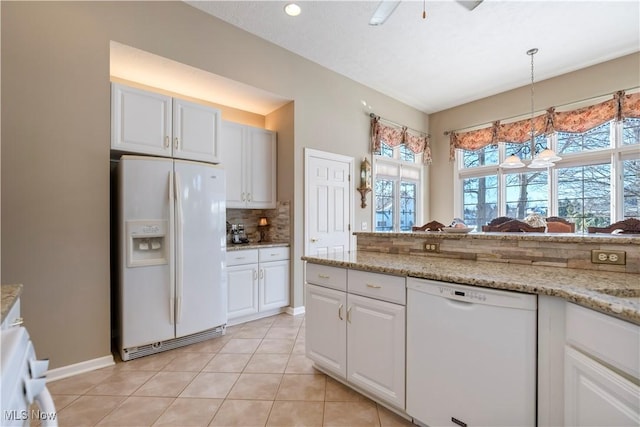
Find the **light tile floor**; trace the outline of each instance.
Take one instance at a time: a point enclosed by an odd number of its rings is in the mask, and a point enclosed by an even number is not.
[[[412,424],[367,398],[314,369],[304,353],[304,319],[283,314],[227,328],[225,336],[162,353],[126,362],[119,361],[114,366],[48,383],[56,405],[60,427],[77,426],[314,426],[370,427],[412,426]]]

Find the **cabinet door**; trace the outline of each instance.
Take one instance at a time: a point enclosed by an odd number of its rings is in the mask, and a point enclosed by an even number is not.
[[[244,188],[244,156],[248,154],[243,151],[243,144],[244,126],[229,122],[223,121],[221,135],[221,162],[224,167],[226,174],[226,196],[227,208],[242,208],[246,207],[246,194]]]
[[[346,293],[344,292],[309,284],[305,284],[305,293],[306,355],[317,364],[342,378],[346,378]]]
[[[288,306],[289,304],[289,260],[260,263],[260,267],[259,294],[260,298],[259,303],[259,311],[263,311]]]
[[[405,306],[356,295],[348,294],[347,327],[347,380],[357,386],[388,402],[401,409],[405,409],[405,323],[406,311]]]
[[[173,157],[178,158],[216,163],[220,161],[219,145],[220,121],[220,111],[214,108],[178,99],[173,99]]]
[[[111,134],[111,149],[162,156],[171,156],[172,110],[172,98],[167,96],[113,83],[112,87],[111,114],[112,125]]]
[[[227,267],[228,296],[227,315],[229,320],[235,318],[248,315],[253,314],[258,312],[258,264],[249,264]]]
[[[276,207],[276,136],[274,132],[262,129],[249,127],[247,130],[247,160],[250,162],[247,165],[247,183],[246,187],[248,207],[255,208],[272,209]]]
[[[565,426],[639,426],[640,422],[640,387],[579,352],[566,345],[565,350]]]

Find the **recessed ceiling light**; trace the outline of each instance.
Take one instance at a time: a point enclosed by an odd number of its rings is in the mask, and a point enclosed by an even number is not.
[[[301,9],[300,6],[294,3],[288,3],[284,8],[286,14],[290,16],[297,16],[301,13]]]

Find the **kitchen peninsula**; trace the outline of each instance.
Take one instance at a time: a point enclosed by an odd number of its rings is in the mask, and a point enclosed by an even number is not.
[[[324,255],[305,256],[306,355],[315,362],[315,367],[409,418],[428,425],[448,425],[449,418],[467,425],[636,425],[640,415],[640,235],[587,235],[532,233],[449,233],[443,232],[373,233],[357,232],[357,251]],[[450,406],[452,393],[457,397]],[[597,256],[606,253],[606,261]]]
[[[304,256],[303,260],[319,264],[403,276],[409,276],[455,283],[559,297],[640,325],[640,235],[589,235],[529,233],[478,233],[460,234],[437,232],[389,233],[357,232],[357,251],[325,256]],[[591,264],[591,249],[608,249],[626,251],[626,265]],[[438,245],[438,252],[425,252],[425,244]]]

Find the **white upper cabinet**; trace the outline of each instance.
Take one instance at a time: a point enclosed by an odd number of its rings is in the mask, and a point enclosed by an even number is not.
[[[111,148],[115,150],[161,156],[216,163],[220,161],[219,145],[220,119],[220,111],[214,108],[119,84],[112,83],[111,117],[112,123]]]
[[[276,205],[276,134],[269,130],[223,121],[221,137],[222,155],[222,162],[227,172],[227,208],[234,208],[274,209]]]

